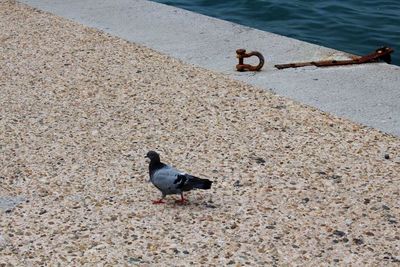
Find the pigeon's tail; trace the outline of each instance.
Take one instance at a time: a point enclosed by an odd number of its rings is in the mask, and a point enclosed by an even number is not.
[[[193,176],[191,176],[189,180],[188,184],[190,184],[192,188],[203,189],[210,189],[212,184],[212,181],[208,180],[209,179],[204,179]]]

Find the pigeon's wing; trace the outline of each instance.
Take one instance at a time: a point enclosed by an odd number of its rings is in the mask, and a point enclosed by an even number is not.
[[[212,181],[194,176],[189,174],[180,174],[182,175],[178,175],[176,180],[175,183],[178,183],[178,188],[182,190],[183,191],[189,191],[193,189],[210,189],[211,187]]]
[[[182,191],[179,187],[179,183],[176,181],[180,179],[179,177],[181,177],[185,175],[185,174],[176,169],[169,166],[166,166],[156,171],[155,172],[151,180],[154,185],[162,192],[165,194],[172,194],[179,193]]]

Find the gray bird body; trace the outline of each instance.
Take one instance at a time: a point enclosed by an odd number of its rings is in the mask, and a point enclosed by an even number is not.
[[[175,194],[179,194],[183,191],[181,190],[183,189],[179,188],[179,183],[176,183],[177,180],[179,175],[185,175],[185,173],[183,173],[172,167],[167,165],[166,165],[160,169],[156,170],[150,177],[150,180],[153,184],[156,187],[161,191],[163,195]]]
[[[150,158],[149,171],[150,180],[156,188],[160,190],[162,194],[162,198],[154,203],[163,203],[162,201],[166,195],[175,194],[181,194],[181,202],[184,202],[183,192],[188,191],[195,189],[211,189],[212,181],[205,179],[199,178],[195,176],[182,172],[172,167],[161,162],[158,153],[153,151],[149,151],[146,157]]]

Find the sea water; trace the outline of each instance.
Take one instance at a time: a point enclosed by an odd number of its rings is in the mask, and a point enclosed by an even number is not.
[[[268,0],[154,0],[154,1],[178,7],[225,20],[309,42],[358,55],[369,54],[379,47],[386,46],[392,47],[395,51],[392,55],[392,64],[400,65],[400,0],[375,1],[371,0],[333,0],[329,1],[317,0],[302,1],[298,0],[290,1]]]

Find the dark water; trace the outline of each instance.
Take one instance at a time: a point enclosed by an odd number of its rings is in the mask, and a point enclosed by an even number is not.
[[[290,1],[268,0],[154,0],[154,1],[186,9],[199,13],[286,36],[359,55],[367,54],[382,46],[392,47],[395,51],[392,55],[392,64],[400,65],[400,0],[375,1],[371,0],[342,0],[320,1],[316,0],[302,1],[298,0]]]

